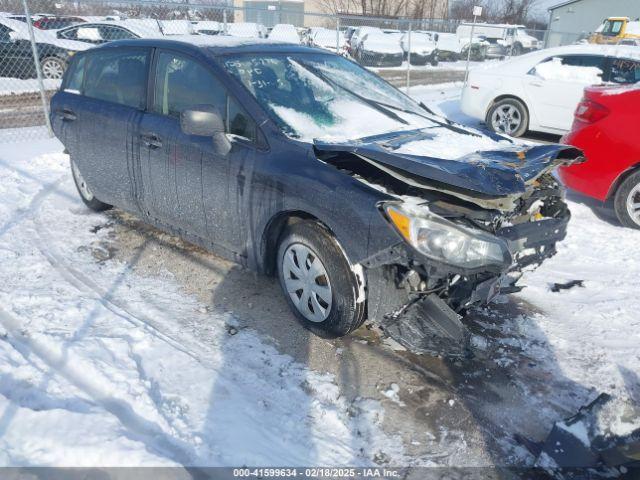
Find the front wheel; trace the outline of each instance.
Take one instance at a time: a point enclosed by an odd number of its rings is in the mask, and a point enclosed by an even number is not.
[[[631,228],[640,229],[640,172],[636,172],[627,178],[619,187],[616,192],[614,200],[614,206],[617,217],[624,226]]]
[[[112,208],[112,206],[102,202],[96,198],[83,177],[78,167],[75,162],[71,159],[71,166],[73,179],[81,199],[86,206],[92,210],[98,212]]]
[[[529,122],[528,112],[525,106],[520,100],[513,98],[507,98],[494,103],[487,113],[486,122],[490,129],[497,133],[505,134],[514,137],[520,137],[527,131]]]
[[[47,79],[61,79],[64,73],[66,67],[66,63],[62,59],[55,57],[49,57],[44,59],[41,63],[41,69],[43,77]]]
[[[359,327],[364,322],[364,302],[358,303],[358,287],[355,275],[336,240],[328,231],[317,223],[309,221],[302,221],[287,227],[279,244],[277,262],[279,281],[289,305],[302,325],[315,334],[324,338],[334,338],[346,335]]]

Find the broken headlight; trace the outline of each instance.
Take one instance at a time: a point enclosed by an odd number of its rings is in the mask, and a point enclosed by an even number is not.
[[[459,267],[470,269],[489,266],[507,266],[511,264],[512,260],[506,243],[500,239],[483,231],[466,228],[419,207],[409,207],[394,203],[384,204],[384,210],[390,222],[407,242],[422,254],[434,260]]]

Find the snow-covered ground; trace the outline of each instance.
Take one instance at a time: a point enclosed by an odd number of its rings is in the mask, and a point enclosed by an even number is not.
[[[558,255],[522,279],[526,289],[472,314],[469,320],[479,354],[473,362],[449,364],[437,359],[401,357],[406,375],[422,374],[422,380],[402,375],[389,384],[375,386],[367,397],[347,394],[352,382],[341,383],[322,362],[356,370],[362,384],[378,382],[387,369],[367,363],[369,351],[377,351],[384,362],[398,353],[383,344],[367,344],[366,334],[356,335],[362,353],[349,363],[349,339],[309,346],[309,362],[294,360],[269,326],[287,320],[266,308],[260,312],[262,329],[252,328],[243,313],[245,299],[228,299],[233,311],[202,300],[182,277],[164,268],[145,274],[136,267],[142,257],[163,265],[162,247],[152,239],[129,249],[111,217],[89,212],[79,200],[69,174],[68,160],[55,140],[0,148],[0,453],[0,465],[110,466],[133,465],[369,465],[383,462],[393,465],[530,464],[532,458],[510,438],[514,432],[541,436],[557,421],[603,390],[616,395],[621,405],[640,404],[640,295],[640,264],[635,257],[640,234],[600,219],[587,205],[570,200],[573,217],[567,239],[560,245]],[[460,85],[413,87],[410,93],[459,121],[466,121],[457,108]],[[550,290],[551,283],[582,279],[585,285],[555,294]],[[617,431],[628,431],[631,424],[621,419],[629,411],[620,409],[614,422]],[[481,464],[477,450],[492,451]],[[325,347],[337,360],[325,360]],[[482,433],[479,441],[467,425]],[[401,428],[389,426],[389,417]],[[202,279],[191,275],[192,284]]]
[[[37,79],[24,79],[9,77],[0,77],[0,95],[12,95],[37,92],[39,91],[39,83]],[[57,79],[43,79],[43,85],[46,90],[54,90],[58,88],[61,81]]]

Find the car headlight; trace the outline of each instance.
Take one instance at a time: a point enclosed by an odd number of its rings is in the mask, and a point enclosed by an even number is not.
[[[388,219],[402,237],[413,247],[428,258],[454,266],[470,269],[489,266],[497,266],[504,267],[511,264],[512,259],[506,243],[501,239],[482,231],[463,227],[430,212],[416,207],[408,207],[395,203],[384,204],[384,210]]]

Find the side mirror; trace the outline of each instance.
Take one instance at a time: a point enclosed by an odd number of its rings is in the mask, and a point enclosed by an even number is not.
[[[9,32],[9,41],[11,42],[15,42],[19,40],[20,38],[19,34],[17,32],[13,31]]]
[[[211,105],[196,105],[190,109],[182,112],[180,118],[180,123],[182,131],[186,134],[191,135],[213,137],[214,146],[219,152],[224,154],[228,153],[231,148],[231,144],[226,136],[224,120],[218,109]]]

